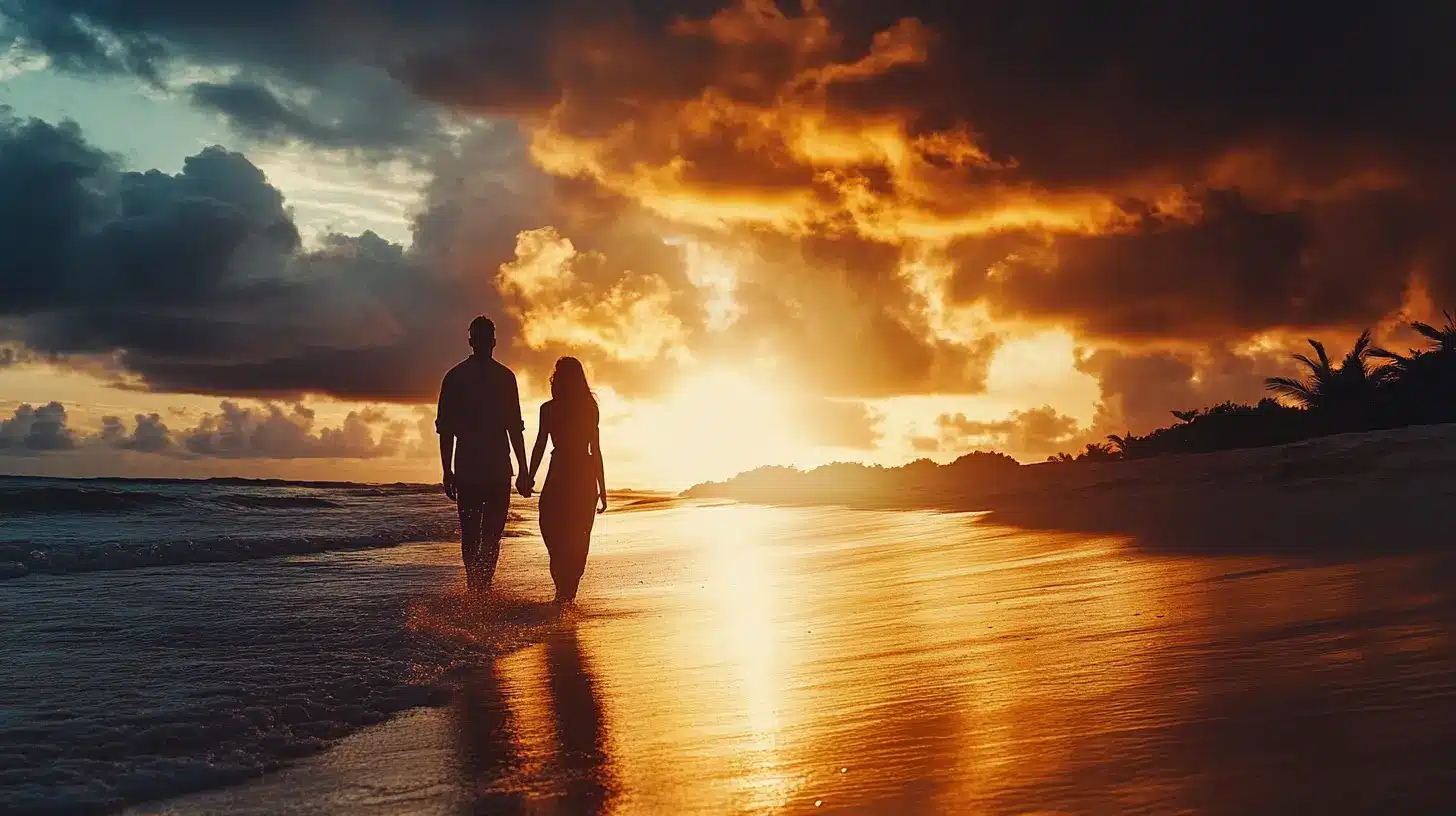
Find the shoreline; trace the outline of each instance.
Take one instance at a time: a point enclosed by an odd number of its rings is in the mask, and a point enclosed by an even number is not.
[[[323,751],[251,779],[128,808],[120,812],[129,816],[184,816],[188,814],[230,813],[240,816],[270,816],[282,813],[454,813],[467,803],[453,783],[453,750],[446,704],[410,708],[338,740]]]

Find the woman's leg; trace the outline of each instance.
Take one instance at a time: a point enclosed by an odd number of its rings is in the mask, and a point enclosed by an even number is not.
[[[591,533],[595,517],[595,493],[588,494],[583,491],[580,496],[575,496],[571,509],[570,530],[563,532],[559,558],[553,555],[553,564],[560,561],[560,577],[557,581],[558,595],[570,600],[575,598],[584,572],[589,552]]]
[[[548,551],[550,572],[555,586],[557,600],[562,600],[562,595],[564,574],[563,541],[565,535],[560,515],[559,494],[552,483],[548,473],[548,482],[541,495],[539,506],[539,523],[543,541]]]

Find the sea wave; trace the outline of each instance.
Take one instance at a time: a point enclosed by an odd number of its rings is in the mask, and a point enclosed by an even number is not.
[[[452,520],[443,520],[362,535],[270,536],[251,538],[226,537],[164,541],[145,544],[114,542],[84,545],[67,549],[51,548],[33,548],[24,542],[0,543],[0,580],[22,577],[30,573],[62,574],[199,563],[234,562],[273,557],[342,550],[383,548],[413,542],[453,538],[457,530]]]
[[[51,487],[47,486],[0,491],[0,515],[76,513],[109,513],[143,511],[179,501],[179,497],[144,491],[125,491],[91,488]]]
[[[209,496],[194,496],[137,490],[124,490],[90,487],[42,486],[0,491],[0,515],[81,514],[101,514],[157,511],[171,507],[194,507],[212,504],[241,509],[265,509],[332,508],[341,506],[339,502],[316,496],[237,494],[220,494]]]
[[[246,509],[265,509],[336,508],[342,506],[339,502],[317,496],[278,496],[230,494],[193,501],[208,502]]]

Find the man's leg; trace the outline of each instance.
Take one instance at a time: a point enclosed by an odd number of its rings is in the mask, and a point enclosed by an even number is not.
[[[481,584],[479,565],[482,534],[483,508],[483,496],[479,490],[466,486],[460,486],[458,494],[457,504],[461,530],[462,558],[466,573],[468,591],[475,592],[483,589],[486,584]]]
[[[480,584],[484,588],[488,588],[493,579],[497,566],[502,538],[509,508],[511,486],[508,481],[500,485],[495,485],[485,488],[481,497],[478,555],[477,560]]]

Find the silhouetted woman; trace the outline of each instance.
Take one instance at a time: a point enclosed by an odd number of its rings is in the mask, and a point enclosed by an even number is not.
[[[553,443],[552,458],[539,503],[540,529],[550,556],[550,569],[556,588],[556,599],[563,602],[575,599],[586,562],[595,513],[606,511],[606,492],[599,438],[599,409],[587,381],[581,362],[573,357],[562,357],[557,362],[550,379],[552,398],[541,406],[538,432],[531,460],[527,488],[533,484],[544,454],[548,436]]]

